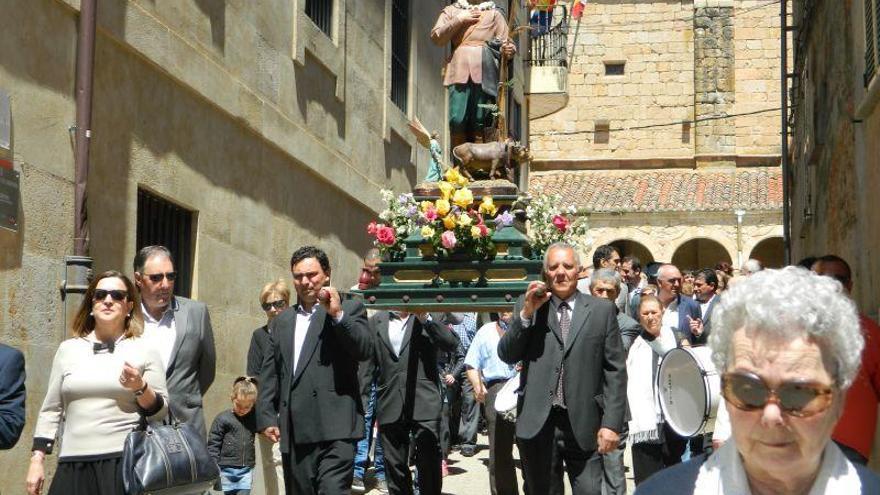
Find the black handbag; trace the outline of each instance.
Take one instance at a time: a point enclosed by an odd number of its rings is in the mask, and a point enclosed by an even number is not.
[[[210,491],[220,474],[219,469],[208,453],[206,442],[195,428],[188,424],[177,421],[173,416],[169,407],[167,421],[160,425],[150,425],[142,415],[139,427],[128,434],[125,441],[123,453],[123,479],[126,495],[141,495],[152,494],[171,495],[199,493]]]

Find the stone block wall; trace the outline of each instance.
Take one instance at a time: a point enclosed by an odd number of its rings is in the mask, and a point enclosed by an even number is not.
[[[694,5],[694,73],[695,153],[700,156],[711,155],[733,155],[735,151],[735,136],[736,130],[734,120],[717,118],[731,114],[735,101],[734,32],[733,7],[701,6]],[[720,164],[731,164],[729,159],[704,159],[698,158],[697,163]]]

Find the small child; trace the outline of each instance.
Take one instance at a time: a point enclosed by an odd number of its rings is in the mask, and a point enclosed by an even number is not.
[[[255,465],[255,434],[256,430],[255,415],[253,410],[257,395],[256,381],[253,377],[240,376],[234,382],[231,397],[233,408],[222,412],[215,417],[209,434],[208,451],[210,455],[220,468],[220,485],[224,495],[249,495],[251,491],[253,469]]]

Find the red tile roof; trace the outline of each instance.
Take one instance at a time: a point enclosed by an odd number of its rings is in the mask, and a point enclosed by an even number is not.
[[[559,192],[567,204],[574,204],[577,208],[597,212],[723,211],[736,209],[751,210],[782,210],[782,176],[780,167],[749,167],[751,168],[636,170],[592,170],[531,172],[529,182],[529,189],[533,194],[537,186],[548,192]]]

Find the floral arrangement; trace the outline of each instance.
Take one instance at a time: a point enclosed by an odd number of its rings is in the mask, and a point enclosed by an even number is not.
[[[432,245],[435,255],[446,258],[454,253],[462,253],[477,259],[494,257],[495,247],[491,239],[494,231],[512,225],[514,216],[506,211],[500,214],[491,196],[485,196],[478,203],[468,188],[469,181],[454,168],[450,168],[438,185],[442,197],[434,201],[423,201],[417,204],[410,193],[395,197],[390,191],[381,191],[388,206],[379,216],[384,223],[371,222],[366,231],[375,238],[374,243],[384,254],[394,254],[403,251],[402,239],[416,231]]]
[[[547,194],[538,186],[526,209],[526,213],[529,220],[528,229],[529,237],[533,253],[537,256],[542,257],[549,246],[556,242],[565,242],[586,251],[589,247],[589,241],[587,237],[587,221],[582,217],[575,217],[576,209],[573,205],[564,206],[561,194]]]

